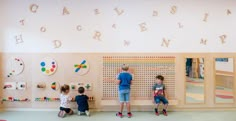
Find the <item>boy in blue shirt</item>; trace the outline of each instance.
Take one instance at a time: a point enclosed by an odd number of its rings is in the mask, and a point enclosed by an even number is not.
[[[122,68],[122,72],[117,75],[117,83],[119,86],[119,93],[120,109],[120,113],[119,111],[116,115],[120,117],[123,117],[122,112],[123,112],[124,104],[125,102],[126,104],[128,114],[127,112],[127,114],[129,118],[132,117],[132,114],[130,110],[130,87],[132,83],[132,75],[128,72],[129,68],[129,66],[125,64],[123,64]]]
[[[88,96],[84,94],[85,90],[84,87],[80,87],[78,88],[79,96],[78,94],[75,98],[76,103],[77,101],[78,107],[78,115],[80,115],[84,113],[88,116],[90,116],[89,109],[88,100]]]

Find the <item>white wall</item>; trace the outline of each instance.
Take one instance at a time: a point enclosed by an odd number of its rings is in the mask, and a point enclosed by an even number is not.
[[[236,26],[236,0],[230,0],[158,0],[40,0],[0,0],[0,32],[0,52],[58,52],[236,52],[235,46],[236,42],[235,30]],[[101,41],[93,39],[95,30],[102,32]],[[168,48],[161,46],[163,37],[171,40]],[[15,36],[21,34],[24,42],[19,44],[15,44]],[[39,7],[36,13],[32,13],[29,8],[31,4],[37,4]],[[54,49],[53,40],[60,40],[62,44],[61,48]],[[146,22],[147,31],[141,32],[139,24]],[[226,43],[221,44],[219,36],[227,34]],[[70,11],[70,15],[62,15],[64,5]],[[114,8],[124,9],[124,13],[118,16]],[[177,11],[173,16],[170,12],[172,6],[177,6]],[[207,45],[200,44],[201,37],[207,39]],[[209,13],[208,21],[204,23],[203,19],[205,13]],[[76,31],[76,25],[82,25],[82,31]],[[42,26],[46,27],[47,32],[39,32]],[[100,15],[94,15],[94,9],[99,9]],[[131,42],[129,46],[124,46],[124,40]],[[152,16],[154,10],[158,10],[158,16]],[[24,27],[20,23],[21,18],[25,20]],[[227,16],[227,9],[233,13]],[[178,23],[183,24],[183,28],[179,28]],[[116,23],[116,29],[111,26]]]
[[[215,66],[216,70],[220,71],[233,72],[235,71],[233,71],[234,69],[234,65],[233,58],[229,58],[228,61],[229,62],[222,62],[216,61]]]

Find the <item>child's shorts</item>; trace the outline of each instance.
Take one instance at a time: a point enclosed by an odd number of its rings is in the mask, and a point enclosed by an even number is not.
[[[155,99],[155,103],[158,104],[161,102],[164,104],[168,104],[168,100],[163,96],[155,96],[154,99]]]
[[[71,109],[69,108],[60,107],[61,112],[62,111],[65,111],[66,113],[70,113]]]
[[[119,90],[119,98],[120,102],[129,102],[130,100],[130,90],[129,89],[127,90]]]

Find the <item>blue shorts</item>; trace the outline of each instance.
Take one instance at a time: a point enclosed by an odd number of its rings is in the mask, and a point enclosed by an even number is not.
[[[128,89],[126,90],[119,90],[119,98],[120,102],[129,102],[130,100],[130,90]]]
[[[155,96],[154,99],[156,104],[159,104],[161,102],[164,104],[168,104],[168,100],[163,96]]]

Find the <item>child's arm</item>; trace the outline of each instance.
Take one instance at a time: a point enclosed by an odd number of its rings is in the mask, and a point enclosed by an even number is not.
[[[153,99],[152,100],[155,105],[155,90],[152,90],[152,94],[151,94]]]
[[[119,74],[118,74],[115,80],[115,82],[118,86],[119,85],[121,81],[119,77]]]
[[[116,80],[116,84],[119,85],[121,81],[120,80]]]
[[[167,95],[165,85],[163,91],[163,95],[166,99],[167,97]]]

